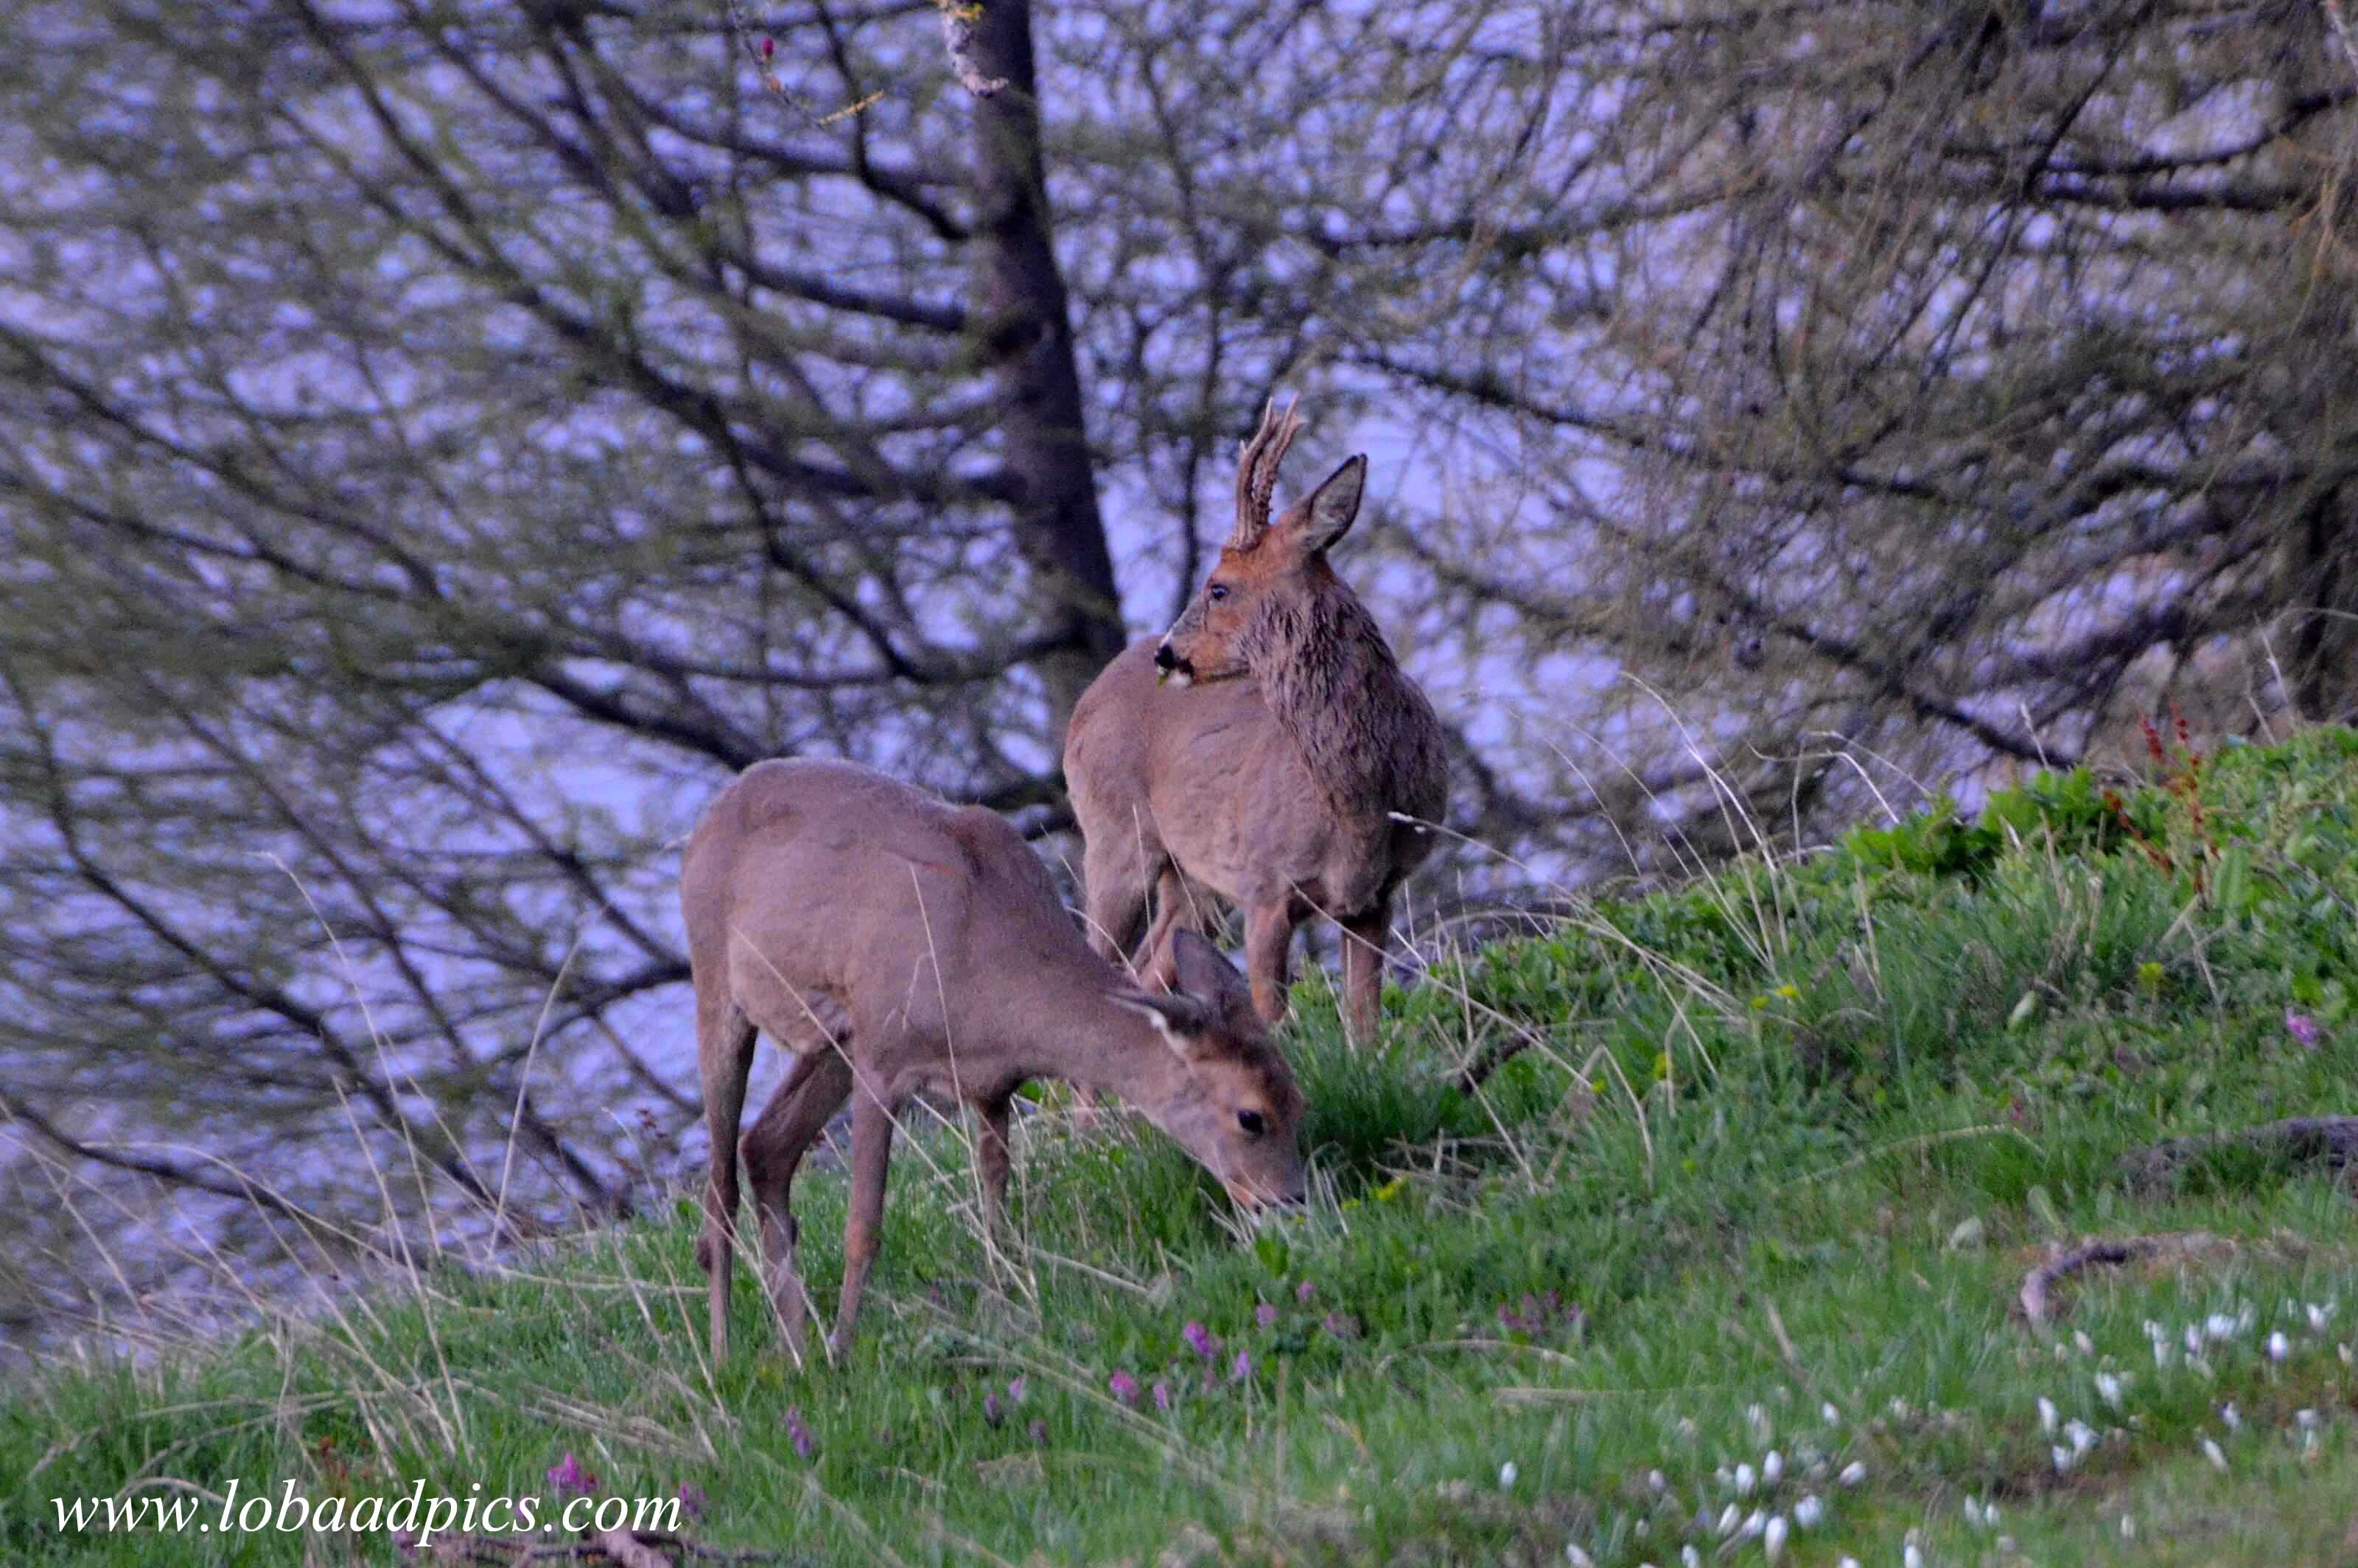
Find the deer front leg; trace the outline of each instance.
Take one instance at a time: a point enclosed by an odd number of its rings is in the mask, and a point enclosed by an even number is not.
[[[860,1304],[878,1248],[886,1192],[886,1178],[894,1129],[894,1105],[881,1098],[882,1086],[864,1082],[856,1088],[852,1132],[852,1181],[845,1238],[844,1271],[836,1323],[828,1342],[831,1357],[840,1357],[853,1344]]]
[[[1290,957],[1294,921],[1289,898],[1251,906],[1247,913],[1246,946],[1247,972],[1256,1011],[1265,1024],[1274,1025],[1286,1016],[1290,1006]]]
[[[1342,922],[1345,1013],[1347,1038],[1355,1047],[1372,1044],[1379,1028],[1385,946],[1390,929],[1390,902],[1388,898],[1362,915]]]

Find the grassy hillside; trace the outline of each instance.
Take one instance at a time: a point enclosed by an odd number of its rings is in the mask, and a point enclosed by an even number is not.
[[[1547,935],[1444,959],[1390,1010],[1380,1052],[1345,1049],[1323,981],[1303,984],[1289,1034],[1329,1196],[1305,1222],[1241,1233],[1202,1176],[1152,1134],[1073,1135],[1055,1115],[1029,1118],[1019,1152],[1016,1250],[994,1261],[976,1238],[961,1142],[943,1136],[903,1145],[866,1335],[848,1365],[796,1373],[773,1356],[752,1281],[741,1273],[741,1354],[725,1368],[705,1363],[690,1209],[492,1273],[438,1260],[331,1316],[131,1368],[62,1368],[0,1404],[0,1560],[9,1563],[304,1563],[300,1537],[59,1533],[51,1498],[300,1491],[308,1496],[555,1494],[567,1454],[601,1496],[696,1498],[695,1539],[806,1562],[1469,1563],[1751,1561],[1994,1562],[2329,1563],[2358,1552],[2358,1257],[2343,1177],[2295,1152],[2239,1142],[2141,1159],[2147,1145],[2350,1108],[2358,1071],[2358,734],[2320,730],[2283,746],[2169,759],[2166,782],[2117,803],[2082,776],[2037,781],[1970,826],[1938,813],[1789,866],[1747,865],[1675,892],[1593,904]],[[2027,1271],[2086,1238],[2157,1238],[2155,1255],[2058,1281],[2051,1324],[2031,1325],[2015,1306]],[[806,1263],[831,1303],[842,1192],[824,1173],[803,1184]],[[309,1541],[310,1562],[396,1560],[383,1536]],[[1471,1097],[1453,1086],[1469,1061],[1488,1073]]]

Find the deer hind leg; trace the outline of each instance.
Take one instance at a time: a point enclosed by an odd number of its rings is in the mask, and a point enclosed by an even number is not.
[[[845,1054],[822,1040],[796,1057],[790,1074],[741,1141],[741,1152],[761,1219],[763,1253],[768,1264],[768,1293],[780,1326],[780,1337],[797,1366],[804,1364],[807,1301],[797,1262],[798,1227],[791,1210],[791,1187],[802,1160],[851,1091],[854,1075]]]
[[[1132,967],[1141,986],[1150,990],[1174,989],[1177,981],[1171,945],[1174,933],[1179,928],[1200,928],[1185,881],[1174,863],[1166,860],[1156,874],[1155,915],[1136,952]]]
[[[1141,835],[1107,828],[1085,840],[1083,874],[1087,941],[1093,951],[1111,964],[1135,970],[1136,966],[1125,957],[1126,945],[1145,914],[1150,863],[1163,857],[1159,844],[1151,845]],[[1076,1085],[1072,1096],[1078,1123],[1086,1126],[1095,1121],[1100,1098],[1094,1089]]]
[[[704,1228],[698,1246],[698,1260],[708,1275],[710,1346],[715,1363],[726,1360],[729,1348],[729,1304],[733,1274],[735,1229],[740,1199],[738,1170],[738,1133],[756,1040],[756,1027],[717,984],[698,987],[698,1024],[699,1078],[711,1149],[708,1177],[704,1198]]]
[[[861,1299],[880,1243],[888,1168],[895,1126],[896,1103],[882,1098],[882,1086],[863,1082],[855,1092],[852,1135],[852,1179],[844,1249],[844,1269],[838,1308],[828,1347],[833,1355],[841,1356],[853,1343]]]
[[[1286,1017],[1290,1007],[1290,960],[1294,915],[1290,896],[1252,905],[1247,910],[1246,931],[1247,971],[1255,1009],[1264,1023],[1273,1025]]]
[[[1115,965],[1123,964],[1126,946],[1145,913],[1152,866],[1163,858],[1160,845],[1152,846],[1110,827],[1085,841],[1083,868],[1087,938],[1093,951]]]
[[[1371,910],[1341,923],[1346,1025],[1348,1041],[1356,1046],[1367,1046],[1375,1040],[1379,1022],[1385,946],[1390,930],[1390,900],[1383,899]]]

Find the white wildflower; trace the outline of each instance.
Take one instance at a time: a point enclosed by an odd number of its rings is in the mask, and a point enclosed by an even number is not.
[[[1758,1403],[1753,1403],[1747,1407],[1746,1413],[1748,1422],[1756,1434],[1765,1439],[1770,1430],[1770,1423],[1764,1407]]]
[[[1516,1463],[1510,1460],[1501,1465],[1498,1474],[1498,1482],[1501,1489],[1512,1489],[1519,1473]]]
[[[1841,1423],[1841,1414],[1837,1407],[1830,1401],[1822,1404],[1821,1413],[1823,1423],[1831,1428]]]
[[[1725,1509],[1717,1522],[1717,1533],[1724,1536],[1733,1533],[1741,1519],[1741,1512],[1736,1504],[1730,1503]]]
[[[2120,1533],[2125,1541],[2134,1541],[2136,1537],[2136,1528],[2133,1517],[2125,1513],[2120,1519]]]
[[[2306,1307],[2306,1314],[2312,1332],[2320,1335],[2324,1333],[2330,1320],[2331,1314],[2329,1308],[2309,1303]]]
[[[2183,1332],[2183,1342],[2190,1356],[2201,1355],[2204,1344],[2204,1336],[2201,1325],[2188,1324]]]
[[[1969,1495],[1963,1500],[1962,1510],[1968,1526],[1978,1528],[1983,1524],[1983,1513],[1982,1507],[1978,1499]]]
[[[2220,1407],[2219,1412],[2223,1421],[2230,1431],[2239,1430],[2242,1423],[2240,1411],[2235,1402],[2230,1401]]]
[[[1681,1561],[1683,1568],[1701,1568],[1702,1555],[1698,1549],[1691,1544],[1682,1548]]]
[[[2075,1419],[2066,1424],[2065,1434],[2070,1442],[2075,1455],[2082,1454],[2094,1445],[2097,1436],[2095,1431],[2084,1422]]]
[[[1784,1463],[1780,1451],[1771,1450],[1764,1457],[1761,1467],[1761,1480],[1764,1487],[1774,1487],[1780,1482],[1784,1470]]]
[[[2272,1361],[2281,1362],[2288,1358],[2290,1347],[2289,1339],[2281,1330],[2271,1333],[2266,1344],[2266,1353]]]
[[[2037,1403],[2042,1433],[2051,1435],[2057,1429],[2059,1419],[2058,1408],[2050,1399],[2043,1395],[2039,1397]]]
[[[2214,1439],[2206,1436],[2201,1439],[2201,1446],[2205,1456],[2215,1469],[2224,1473],[2228,1468],[2228,1464],[2223,1450]]]
[[[2155,1339],[2151,1346],[2154,1359],[2157,1369],[2167,1369],[2170,1364],[2173,1350],[2171,1345],[2165,1339]]]
[[[1766,1526],[1766,1515],[1762,1510],[1755,1509],[1743,1520],[1738,1531],[1739,1539],[1747,1541],[1756,1539],[1764,1533]]]
[[[1736,1465],[1734,1474],[1734,1485],[1737,1498],[1749,1498],[1757,1486],[1757,1477],[1753,1466],[1747,1461]]]
[[[1656,1495],[1663,1494],[1667,1489],[1667,1480],[1663,1471],[1658,1468],[1650,1470],[1647,1480],[1650,1490]]]
[[[2082,1330],[2074,1330],[2072,1339],[2074,1346],[2081,1355],[2093,1357],[2096,1351],[2092,1338]]]
[[[2050,1445],[2050,1455],[2054,1470],[2060,1475],[2066,1473],[2071,1468],[2076,1456],[2073,1450],[2061,1444]]]
[[[2236,1330],[2236,1320],[2230,1314],[2212,1314],[2207,1319],[2204,1326],[2207,1336],[2213,1340],[2223,1340],[2233,1336]]]
[[[1593,1561],[1589,1554],[1576,1543],[1567,1543],[1565,1550],[1565,1561],[1574,1568],[1593,1568]]]
[[[2107,1404],[2117,1410],[2122,1404],[2125,1379],[2121,1376],[2107,1372],[2097,1374],[2095,1380],[2096,1390]]]
[[[1866,1481],[1867,1474],[1866,1465],[1861,1461],[1854,1461],[1843,1468],[1837,1477],[1839,1484],[1845,1487],[1856,1487]]]
[[[1764,1551],[1767,1561],[1773,1563],[1779,1559],[1787,1539],[1789,1526],[1784,1517],[1780,1515],[1770,1518],[1766,1526],[1763,1538]]]
[[[1903,1568],[1923,1568],[1924,1558],[1920,1548],[1916,1542],[1910,1541],[1904,1546],[1902,1559]]]
[[[1793,1507],[1793,1519],[1796,1526],[1803,1530],[1814,1530],[1824,1519],[1824,1503],[1815,1493],[1803,1495]]]
[[[2318,1413],[2314,1409],[2305,1407],[2295,1411],[2295,1421],[2297,1425],[2303,1429],[2312,1429],[2318,1426],[2320,1419]]]

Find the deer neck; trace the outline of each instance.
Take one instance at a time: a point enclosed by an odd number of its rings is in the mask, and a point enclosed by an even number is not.
[[[1300,601],[1271,606],[1246,658],[1273,719],[1296,745],[1309,771],[1334,809],[1346,817],[1382,819],[1392,809],[1419,808],[1431,712],[1423,697],[1401,669],[1371,615],[1353,593],[1330,573]]]
[[[1184,1065],[1152,1023],[1115,1002],[1100,983],[1060,999],[1056,1012],[1062,1025],[1049,1036],[1049,1058],[1040,1063],[1040,1075],[1122,1097],[1122,1100],[1153,1115],[1172,1091],[1172,1079]]]

